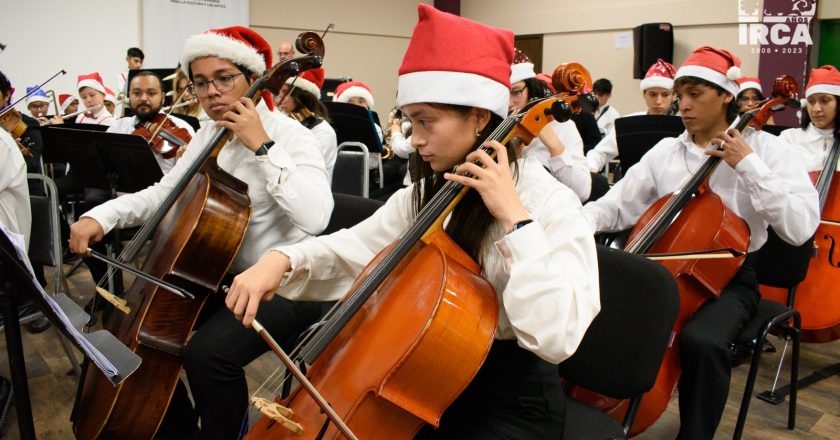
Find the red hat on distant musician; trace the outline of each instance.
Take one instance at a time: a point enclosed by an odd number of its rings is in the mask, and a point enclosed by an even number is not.
[[[840,73],[837,68],[831,65],[826,65],[812,69],[806,89],[806,98],[816,93],[825,93],[840,96]]]
[[[98,72],[94,72],[89,74],[83,75],[79,75],[77,79],[77,90],[80,90],[85,87],[89,87],[102,93],[105,94],[106,90],[102,78]]]
[[[325,76],[325,71],[322,66],[318,68],[307,70],[299,74],[297,78],[292,77],[286,80],[286,84],[290,85],[294,82],[294,87],[309,93],[319,99],[321,98],[321,89],[323,85]]]
[[[348,82],[342,83],[335,89],[335,101],[346,103],[353,98],[361,98],[365,100],[371,108],[374,106],[374,100],[371,89],[365,84],[359,81],[352,81]]]

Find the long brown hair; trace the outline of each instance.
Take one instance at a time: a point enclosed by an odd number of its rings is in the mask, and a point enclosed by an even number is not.
[[[452,239],[478,263],[482,264],[481,251],[490,226],[494,219],[485,205],[478,191],[468,191],[462,200],[454,209],[445,230]],[[435,172],[429,163],[423,161],[418,154],[413,154],[410,159],[409,168],[412,179],[415,183],[413,190],[413,201],[416,215],[433,197],[447,181],[442,175],[447,171]],[[482,145],[501,122],[503,118],[491,112],[491,119],[482,131],[476,137],[476,141],[469,151],[473,151]],[[426,103],[434,108],[454,110],[466,119],[475,108],[448,104]],[[508,154],[509,162],[514,163],[514,179],[518,174],[518,168],[515,163],[516,153],[513,147],[507,144],[506,149]]]

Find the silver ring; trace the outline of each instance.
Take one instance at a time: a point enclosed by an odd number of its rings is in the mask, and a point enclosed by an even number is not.
[[[725,141],[722,141],[719,147],[720,147],[720,150],[723,150],[725,147]]]

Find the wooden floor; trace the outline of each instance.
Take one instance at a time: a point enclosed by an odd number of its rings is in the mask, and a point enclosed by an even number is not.
[[[72,369],[53,330],[35,335],[23,331],[25,352],[35,424],[39,439],[73,439],[69,416],[78,378],[67,373]],[[840,376],[833,376],[812,387],[800,391],[795,431],[786,430],[787,401],[776,407],[753,398],[743,439],[840,439]],[[804,344],[801,355],[800,370],[802,375],[840,361],[840,341],[828,344]],[[730,396],[716,439],[731,438],[749,365],[744,364],[734,369]],[[659,421],[636,439],[674,439],[679,426],[677,401],[675,397]],[[92,281],[87,270],[78,270],[68,279],[71,297],[82,305],[91,297]],[[266,354],[247,368],[249,383],[253,389],[279,364],[271,354]],[[755,392],[763,391],[770,386],[780,353],[765,353]],[[13,405],[3,431],[2,439],[18,439],[16,414]],[[0,364],[0,374],[9,378],[8,362],[4,359]],[[0,338],[0,353],[6,358],[5,338]],[[781,350],[782,343],[774,338],[773,343]],[[789,373],[786,365],[783,369],[783,376]]]

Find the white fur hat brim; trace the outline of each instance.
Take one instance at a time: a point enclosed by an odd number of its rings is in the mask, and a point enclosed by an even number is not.
[[[513,64],[511,67],[511,73],[510,82],[511,84],[531,78],[535,78],[536,74],[534,70],[534,64],[530,63],[521,63],[517,64]]]
[[[754,89],[758,91],[759,93],[763,94],[763,91],[760,83],[753,81],[746,81],[740,84],[739,85],[739,90],[738,92],[739,94],[749,89]]]
[[[321,92],[319,88],[312,82],[302,77],[293,77],[286,80],[286,84],[291,85],[294,83],[294,88],[300,89],[313,95],[320,100],[321,96]]]
[[[824,93],[833,95],[840,96],[840,85],[828,84],[816,84],[806,89],[806,98],[814,94],[819,93]]]
[[[27,105],[34,102],[50,103],[50,100],[46,97],[38,95],[33,95],[26,99],[26,101]]]
[[[691,76],[703,79],[719,86],[734,96],[738,94],[739,85],[733,79],[713,69],[698,65],[684,65],[678,69],[675,80],[685,76]]]
[[[507,117],[510,94],[509,86],[485,76],[466,72],[444,71],[418,71],[400,75],[398,81],[398,89],[397,106],[401,107],[408,104],[419,103],[432,103],[453,104],[486,109],[504,118]]]
[[[71,98],[66,99],[64,103],[60,104],[60,108],[62,112],[66,112],[67,108],[74,102],[78,102],[78,101],[75,97],[71,97]]]
[[[355,98],[361,98],[365,100],[371,108],[374,106],[374,99],[371,93],[366,89],[362,87],[356,86],[351,86],[343,91],[336,99],[339,102],[348,103],[350,99]]]
[[[661,76],[652,76],[642,80],[640,84],[640,90],[643,92],[651,88],[655,88],[657,87],[667,89],[672,89],[674,81],[673,79]]]
[[[238,40],[211,32],[207,32],[189,37],[186,42],[181,57],[181,68],[185,74],[190,75],[190,63],[195,59],[212,56],[228,60],[237,65],[243,66],[250,71],[261,75],[266,69],[266,61],[254,48]]]
[[[77,90],[80,90],[85,87],[89,87],[102,93],[106,94],[105,88],[102,84],[95,80],[91,79],[85,79],[77,83]]]

